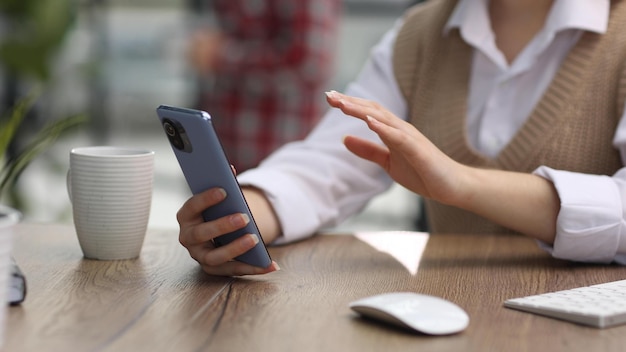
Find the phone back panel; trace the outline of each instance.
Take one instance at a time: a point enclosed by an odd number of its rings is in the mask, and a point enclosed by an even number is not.
[[[181,150],[170,143],[192,193],[197,194],[211,188],[218,187],[225,189],[227,196],[225,200],[203,212],[204,221],[209,221],[236,213],[246,213],[251,220],[245,228],[217,237],[214,241],[218,246],[228,243],[246,234],[253,233],[259,236],[260,242],[251,250],[236,258],[238,260],[255,266],[266,267],[272,263],[253,217],[247,205],[233,171],[212,124],[210,115],[202,111],[161,105],[157,110],[157,114],[162,123],[167,119],[176,123],[178,128],[183,128],[191,148],[188,150]]]

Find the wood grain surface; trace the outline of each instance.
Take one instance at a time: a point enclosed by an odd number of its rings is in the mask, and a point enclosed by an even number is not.
[[[14,255],[28,279],[29,291],[23,306],[9,308],[5,351],[407,351],[623,351],[626,344],[626,325],[607,329],[592,328],[504,308],[502,302],[509,298],[626,278],[626,268],[614,265],[583,265],[554,259],[538,248],[535,242],[524,237],[488,235],[431,235],[414,276],[391,255],[380,251],[351,235],[320,235],[298,243],[270,248],[270,253],[283,269],[279,272],[254,277],[222,278],[206,276],[179,244],[176,231],[149,230],[140,258],[126,261],[97,261],[83,259],[73,228],[65,225],[22,224],[17,227]],[[435,295],[453,301],[465,309],[470,317],[470,326],[459,334],[436,337],[413,333],[362,319],[347,308],[350,301],[367,296],[392,291],[410,291]]]

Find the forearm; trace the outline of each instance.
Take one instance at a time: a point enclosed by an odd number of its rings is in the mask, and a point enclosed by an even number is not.
[[[560,199],[552,183],[544,178],[536,175],[496,170],[481,169],[462,166],[464,170],[462,178],[464,191],[451,202],[456,206],[475,213],[503,226],[520,232],[549,244],[553,243],[555,238],[557,217],[560,209]]]

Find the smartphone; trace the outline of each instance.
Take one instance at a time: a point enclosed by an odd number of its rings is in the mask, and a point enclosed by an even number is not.
[[[234,259],[254,266],[266,268],[272,263],[268,252],[227,157],[212,123],[211,117],[207,112],[191,109],[162,105],[157,108],[157,114],[190,189],[193,194],[199,193],[211,188],[220,187],[226,191],[227,195],[225,200],[207,209],[203,213],[204,221],[211,221],[221,217],[237,213],[244,213],[248,215],[250,220],[246,227],[220,236],[213,240],[216,246],[221,246],[249,233],[253,233],[259,236],[259,243],[249,251]]]

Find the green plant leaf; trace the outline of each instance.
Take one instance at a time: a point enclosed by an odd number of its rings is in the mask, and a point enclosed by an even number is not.
[[[75,127],[86,121],[86,114],[80,114],[71,116],[49,123],[41,130],[37,134],[34,138],[19,154],[16,158],[8,160],[0,175],[0,195],[4,194],[5,191],[13,186],[20,175],[29,164],[40,154],[51,146],[55,142],[57,138],[70,129]]]
[[[84,114],[72,116],[51,122],[42,128],[17,155],[7,159],[7,151],[27,113],[33,106],[52,76],[51,62],[61,46],[66,35],[74,22],[78,3],[74,0],[0,0],[0,14],[3,24],[2,34],[0,38],[0,67],[13,75],[21,82],[32,82],[33,78],[37,86],[27,96],[20,98],[14,106],[0,117],[0,199],[8,190],[14,191],[13,186],[24,169],[40,154],[50,147],[58,137],[66,131],[84,122],[87,118]]]
[[[34,78],[41,81],[47,81],[50,76],[50,62],[61,46],[63,40],[74,22],[76,9],[74,0],[42,0],[30,1],[0,0],[0,14],[3,20],[4,28],[0,41],[0,63],[6,67],[9,71]]]
[[[0,47],[0,60],[5,66],[10,68],[12,72],[16,72],[20,74],[36,78],[37,80],[44,81],[48,79],[50,74],[48,67],[48,62],[49,58],[47,53],[43,52],[36,42],[26,44],[26,43],[7,40]]]
[[[7,149],[19,127],[27,112],[30,110],[41,93],[41,88],[38,86],[33,88],[29,94],[18,101],[0,120],[0,161],[5,156]]]
[[[49,52],[54,50],[60,45],[72,23],[74,18],[74,12],[73,1],[69,0],[38,0],[37,5],[33,9],[33,17],[36,33],[40,43],[45,44]]]

